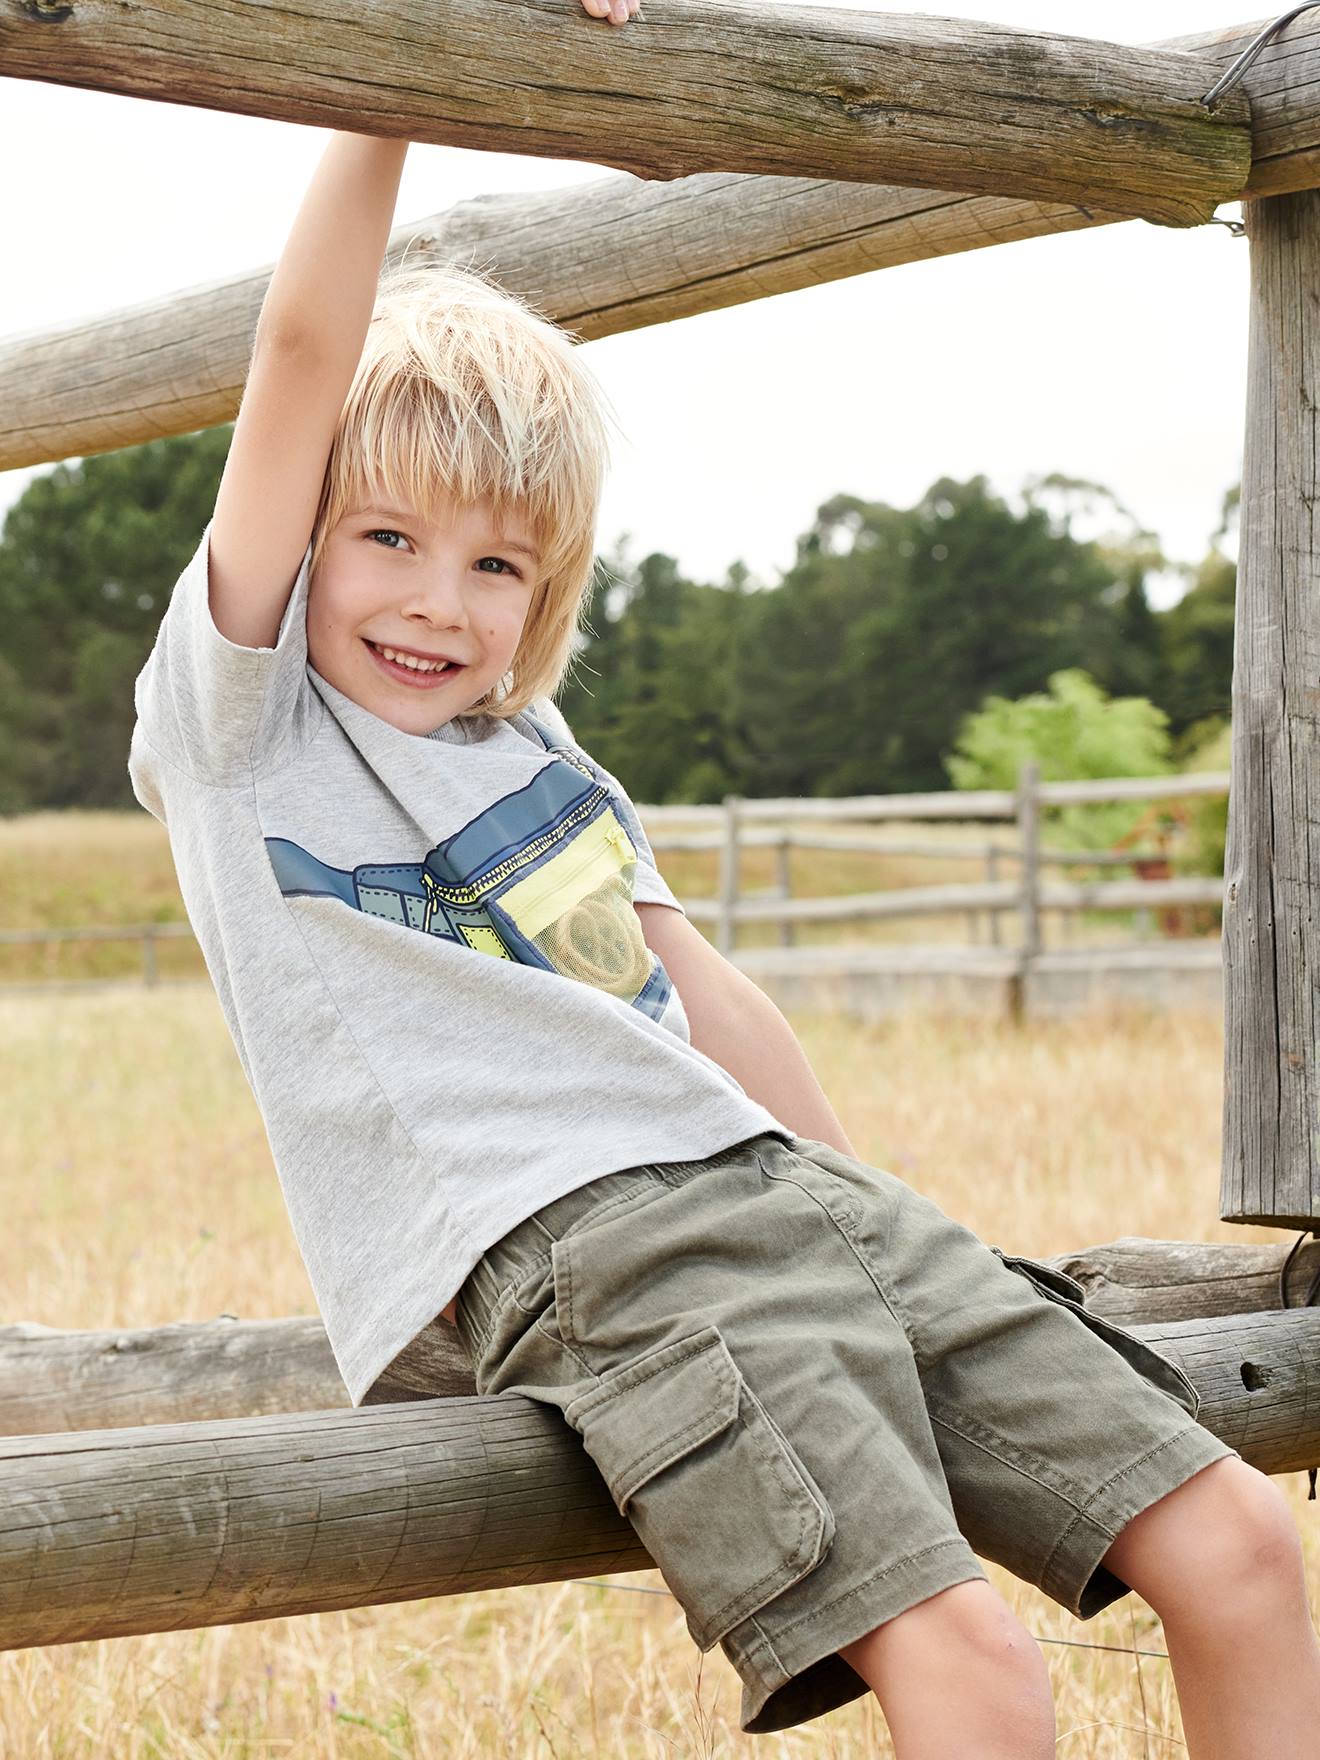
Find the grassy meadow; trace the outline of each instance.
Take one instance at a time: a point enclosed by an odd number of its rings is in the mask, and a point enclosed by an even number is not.
[[[854,1759],[891,1754],[879,1711],[866,1699],[782,1736],[744,1737],[737,1731],[738,1679],[718,1651],[700,1658],[656,1572],[570,1583],[0,1655],[0,1755],[5,1760],[396,1760],[578,1760]],[[261,1121],[205,976],[196,985],[0,995],[4,1082],[0,1119],[0,1317],[71,1327],[139,1326],[233,1314],[255,1318],[313,1311],[310,1289],[287,1224]],[[1098,1015],[1022,1028],[921,1017],[870,1027],[818,1016],[794,1022],[861,1155],[903,1176],[988,1240],[1031,1255],[1133,1235],[1206,1240],[1283,1239],[1276,1231],[1233,1228],[1216,1220],[1222,1034],[1208,1015]],[[1133,1596],[1084,1625],[994,1565],[987,1572],[1043,1644],[1055,1687],[1061,1760],[1161,1760],[1184,1751],[1168,1662],[1158,1620]],[[4,923],[167,920],[180,909],[164,837],[144,815],[41,815],[0,825]],[[1305,1542],[1313,1601],[1320,1595],[1320,1517],[1299,1474],[1282,1480]]]

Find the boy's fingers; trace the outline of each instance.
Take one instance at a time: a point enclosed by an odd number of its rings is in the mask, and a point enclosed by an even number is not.
[[[640,0],[581,0],[582,8],[593,17],[603,19],[614,25],[626,23],[630,18],[640,15]]]

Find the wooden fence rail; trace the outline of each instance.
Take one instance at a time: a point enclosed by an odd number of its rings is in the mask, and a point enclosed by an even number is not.
[[[1217,205],[1242,196],[1253,164],[1248,96],[1235,88],[1211,111],[1200,102],[1213,81],[1201,60],[1181,53],[967,20],[781,6],[712,8],[700,0],[667,0],[663,22],[618,37],[570,7],[550,2],[529,6],[516,32],[479,0],[448,0],[440,54],[431,22],[399,0],[289,0],[277,11],[258,6],[236,16],[198,0],[173,0],[168,15],[108,6],[9,8],[0,13],[0,73],[292,122],[482,149],[611,164],[643,177],[670,179],[697,172],[764,173],[895,184],[1087,205],[1184,227],[1209,221]]]
[[[1043,882],[1040,871],[1047,866],[1137,866],[1160,858],[1149,850],[1062,851],[1042,845],[1042,815],[1065,806],[1225,796],[1229,780],[1226,773],[1042,782],[1034,765],[1026,765],[1015,791],[969,791],[824,799],[757,799],[729,796],[721,806],[639,808],[655,852],[714,850],[720,855],[718,891],[714,897],[683,897],[684,908],[695,921],[713,924],[716,943],[726,955],[734,953],[741,924],[779,922],[782,942],[791,944],[794,924],[929,917],[960,913],[989,915],[992,942],[999,941],[998,916],[1011,912],[1021,917],[1020,949],[1027,960],[1042,951],[1041,913],[1163,909],[1181,906],[1217,906],[1222,902],[1223,880],[1213,876],[1183,876],[1103,882]],[[794,848],[959,859],[979,856],[986,864],[986,880],[979,884],[955,883],[792,899],[789,860]],[[1015,826],[1017,841],[889,842],[867,825],[910,822],[1000,821]],[[742,885],[742,851],[771,846],[779,852],[778,883],[770,896],[750,897]],[[1018,862],[1021,872],[1016,880],[999,879],[1000,862]],[[818,830],[819,821],[849,825],[848,831]]]
[[[588,340],[882,268],[1122,221],[1126,215],[1091,202],[1042,202],[882,184],[710,171],[664,183],[618,174],[566,189],[482,196],[401,224],[391,233],[388,257],[438,265],[476,255],[506,288],[534,298],[547,313]],[[0,469],[95,453],[230,421],[238,408],[260,306],[273,267],[267,264],[204,285],[0,342]],[[1238,87],[1251,105],[1253,161],[1245,194],[1256,197],[1320,183],[1320,41],[1304,19],[1270,42]],[[1208,87],[1256,37],[1259,22],[1187,34],[1142,46],[1196,59]],[[50,78],[52,29],[39,7],[19,27],[34,76]],[[0,73],[18,74],[17,48]],[[371,127],[356,110],[352,128]]]
[[[244,1321],[228,1315],[214,1320],[105,1331],[67,1330],[26,1322],[0,1326],[0,1436],[128,1427],[344,1407],[348,1398],[319,1316]],[[1285,1275],[1288,1307],[1303,1305],[1320,1265],[1320,1240],[1304,1241],[1295,1253],[1286,1243],[1200,1243],[1125,1237],[1044,1260],[1083,1283],[1088,1310],[1125,1326],[1159,1326],[1178,1321],[1279,1311]],[[436,1319],[373,1394],[373,1403],[476,1394],[469,1361],[454,1328]]]
[[[517,1395],[440,1397],[399,1389],[358,1410],[345,1410],[341,1382],[331,1409],[86,1429],[100,1377],[118,1384],[120,1418],[133,1413],[124,1371],[157,1400],[164,1352],[135,1347],[152,1334],[99,1335],[88,1360],[88,1334],[0,1328],[0,1407],[11,1420],[23,1411],[23,1388],[14,1398],[14,1368],[38,1400],[42,1381],[63,1379],[62,1433],[19,1434],[0,1441],[0,1647],[7,1649],[245,1621],[646,1568],[651,1561],[558,1412]],[[1308,1370],[1320,1349],[1320,1308],[1170,1318],[1129,1328],[1178,1364],[1200,1394],[1200,1421],[1267,1474],[1303,1470],[1320,1458],[1320,1385]],[[1134,1285],[1185,1278],[1193,1294],[1274,1304],[1284,1261],[1281,1249],[1123,1241],[1060,1262],[1090,1265],[1098,1284],[1117,1270]],[[204,1360],[224,1322],[193,1328],[190,1349],[178,1351],[180,1329],[171,1329],[173,1392],[201,1407],[211,1386]],[[304,1322],[263,1322],[274,1343],[297,1326],[304,1352],[327,1349]],[[259,1404],[250,1359],[243,1398]],[[313,1376],[302,1394],[319,1397],[323,1383]],[[240,1384],[227,1372],[225,1398]]]
[[[1218,773],[1040,783],[1027,766],[1016,791],[949,791],[937,794],[758,800],[731,796],[722,805],[641,807],[640,812],[655,852],[714,852],[719,857],[716,895],[683,897],[684,908],[694,921],[713,925],[715,942],[725,954],[735,953],[740,926],[778,923],[781,944],[792,945],[797,924],[887,921],[967,914],[974,939],[979,915],[989,918],[991,944],[1000,942],[999,917],[1016,914],[1021,920],[1020,951],[1026,960],[1042,951],[1041,912],[1076,913],[1216,906],[1222,902],[1222,880],[1208,876],[1049,882],[1040,877],[1044,867],[1133,867],[1160,859],[1151,849],[1085,851],[1048,848],[1041,842],[1041,814],[1051,807],[1225,795],[1229,777]],[[791,896],[791,855],[796,850],[984,862],[985,881],[901,887],[812,898]],[[0,947],[80,941],[141,940],[144,984],[161,984],[156,944],[162,939],[191,938],[187,922],[0,931]],[[1001,821],[1016,828],[1017,840],[891,840],[871,826],[914,821],[959,823]],[[745,850],[773,848],[778,879],[768,893],[752,894],[743,884]],[[42,986],[84,987],[107,980],[56,980],[48,976]],[[999,878],[1004,861],[1019,865],[1018,878]]]

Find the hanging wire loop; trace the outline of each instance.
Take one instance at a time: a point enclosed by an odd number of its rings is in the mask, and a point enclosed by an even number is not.
[[[1300,14],[1320,4],[1320,0],[1306,0],[1306,3],[1295,6],[1268,25],[1235,60],[1216,84],[1199,101],[1212,113],[1218,106],[1219,102],[1241,79],[1269,40]]]

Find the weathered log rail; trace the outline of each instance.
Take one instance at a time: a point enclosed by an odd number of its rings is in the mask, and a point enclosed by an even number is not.
[[[0,1441],[0,1649],[251,1620],[645,1568],[649,1558],[613,1504],[576,1437],[555,1411],[515,1395],[411,1399],[360,1408],[13,1437]],[[1201,1421],[1264,1472],[1301,1471],[1320,1458],[1320,1385],[1308,1368],[1320,1347],[1320,1308],[1298,1308],[1285,1313],[1249,1313],[1132,1328],[1181,1366],[1201,1395]]]
[[[645,1568],[650,1562],[627,1521],[618,1514],[594,1468],[556,1412],[517,1396],[435,1400],[402,1405],[0,1440],[0,1649],[252,1620]]]
[[[345,1407],[346,1393],[319,1318],[311,1315],[267,1320],[225,1318],[150,1328],[79,1331],[23,1322],[0,1326],[0,1435],[88,1430]],[[1305,1240],[1294,1254],[1289,1243],[1187,1243],[1125,1237],[1045,1259],[1083,1283],[1089,1310],[1125,1326],[1165,1327],[1182,1321],[1275,1313],[1281,1306],[1280,1279],[1287,1261],[1287,1307],[1301,1307],[1320,1271],[1320,1240]],[[374,1396],[376,1403],[476,1393],[467,1357],[454,1329],[438,1319],[422,1334]]]
[[[79,1331],[24,1322],[0,1326],[0,1435],[88,1430],[334,1408],[348,1403],[320,1318],[307,1316],[268,1320],[225,1318],[150,1328]],[[1187,1243],[1125,1237],[1046,1259],[1084,1284],[1089,1309],[1122,1325],[1163,1327],[1181,1321],[1268,1313],[1280,1309],[1280,1279],[1291,1249],[1287,1243]],[[468,1361],[454,1328],[437,1320],[416,1342],[375,1396],[377,1403],[476,1393]],[[1320,1240],[1306,1240],[1293,1255],[1287,1269],[1287,1306],[1301,1306],[1320,1271]]]
[[[386,260],[443,263],[471,259],[587,340],[869,271],[1032,237],[1114,223],[1132,217],[1091,197],[1065,204],[910,187],[722,171],[655,184],[620,175],[559,191],[481,197],[394,228]],[[81,456],[220,424],[236,414],[262,300],[273,265],[135,306],[6,340],[0,348],[0,470]],[[1269,44],[1241,82],[1251,107],[1252,161],[1244,195],[1294,190],[1320,183],[1320,26],[1308,14]],[[1259,32],[1254,24],[1143,45],[1148,51],[1184,58],[1206,90]],[[51,78],[48,40],[33,43],[30,27],[9,22],[17,0],[0,1],[0,73]],[[372,119],[356,110],[348,127],[371,130]]]
[[[1251,166],[1250,108],[1240,88],[1210,112],[1204,68],[1185,54],[961,19],[710,0],[663,0],[626,34],[604,28],[568,0],[520,0],[516,20],[486,0],[453,0],[422,12],[400,0],[288,0],[280,7],[217,8],[198,0],[172,0],[168,9],[80,0],[78,6],[38,8],[12,0],[0,12],[0,73],[307,124],[464,147],[607,163],[653,179],[710,171],[801,175],[1090,204],[1177,225],[1197,224],[1243,191]]]

